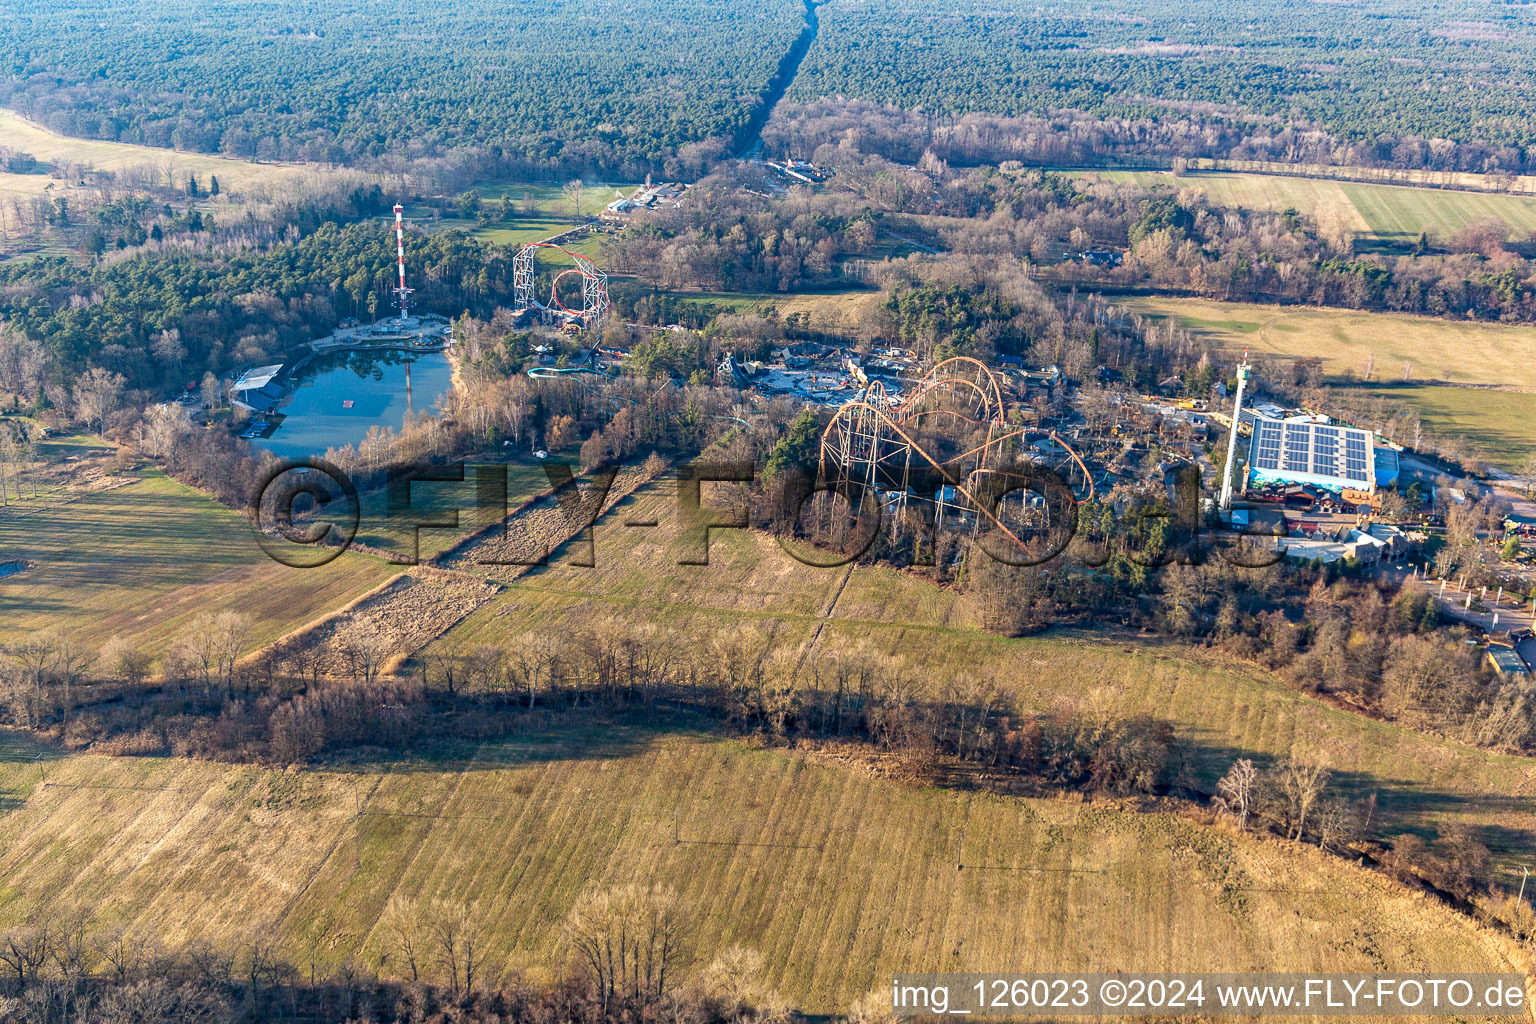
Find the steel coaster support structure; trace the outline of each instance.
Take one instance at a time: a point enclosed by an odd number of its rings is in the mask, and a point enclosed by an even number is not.
[[[1081,472],[1086,483],[1086,500],[1091,500],[1095,490],[1091,474],[1080,456],[1053,431],[1008,425],[998,378],[987,366],[967,356],[944,361],[925,374],[909,396],[893,407],[882,382],[871,382],[862,400],[841,406],[823,432],[820,454],[821,479],[836,480],[838,490],[855,508],[863,495],[851,493],[856,489],[896,492],[898,507],[904,511],[908,498],[935,503],[935,521],[942,522],[946,514],[977,514],[972,529],[978,532],[985,518],[1022,549],[1026,545],[1004,524],[980,495],[1015,475],[998,467],[1011,442],[1036,434],[1046,436],[1066,453],[1066,460]],[[914,436],[920,419],[943,415],[986,431],[986,441],[942,462]],[[944,483],[933,496],[911,494],[913,467],[936,472]],[[947,396],[962,408],[928,405],[932,396]],[[945,488],[954,488],[955,500],[945,498]]]
[[[579,321],[584,330],[598,329],[606,318],[610,308],[607,275],[589,258],[550,241],[525,244],[513,258],[514,300],[520,309],[537,309],[548,317]],[[569,259],[573,265],[555,276],[547,303],[539,300],[535,293],[535,257],[538,249],[552,249]],[[558,290],[560,279],[573,275],[580,277],[582,284],[582,307],[579,311],[566,306],[559,297]]]
[[[536,304],[533,297],[534,262],[534,248],[525,246],[517,252],[513,260],[513,272],[514,300],[518,309],[526,309]]]
[[[594,275],[583,275],[583,307],[586,314],[589,327],[594,324],[600,324],[606,320],[610,305],[605,275],[599,271]]]
[[[983,363],[971,357],[957,356],[940,362],[921,378],[914,389],[913,396],[930,389],[932,385],[941,384],[952,387],[963,381],[984,394],[983,403],[984,415],[978,415],[978,419],[1000,419],[1003,414],[1003,400],[997,375]]]

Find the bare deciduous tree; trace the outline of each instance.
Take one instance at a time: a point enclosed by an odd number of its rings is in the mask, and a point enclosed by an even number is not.
[[[518,638],[508,655],[513,669],[528,694],[528,708],[534,707],[541,677],[547,673],[555,660],[559,647],[558,639],[544,632],[537,632]]]
[[[161,403],[150,407],[139,427],[138,439],[139,447],[149,454],[164,458],[174,469],[182,444],[191,433],[192,425],[189,411],[184,406],[174,403]]]
[[[114,636],[103,645],[98,656],[98,663],[104,673],[136,687],[147,677],[152,661],[152,655],[120,636]]]
[[[76,382],[73,392],[77,416],[89,427],[92,422],[96,423],[100,432],[105,432],[105,418],[117,409],[123,387],[126,382],[122,375],[94,366]]]
[[[437,963],[448,973],[451,991],[456,995],[473,991],[476,970],[483,955],[483,930],[471,906],[457,901],[435,900],[429,911],[429,931],[437,952]]]
[[[227,611],[215,614],[204,613],[193,620],[181,645],[181,649],[199,673],[205,688],[221,682],[228,692],[232,692],[234,669],[251,627],[250,619],[243,614]]]
[[[412,982],[419,980],[422,954],[421,924],[417,910],[412,901],[397,894],[391,897],[386,907],[382,922],[390,944],[382,957],[386,964],[393,956],[398,965],[408,971]]]
[[[351,663],[353,673],[367,683],[375,680],[396,648],[394,640],[372,624],[358,623],[344,642],[344,650]]]
[[[1301,839],[1305,830],[1308,816],[1325,789],[1330,773],[1320,753],[1314,750],[1301,750],[1294,753],[1276,768],[1274,777],[1279,793],[1284,800],[1291,839]]]
[[[1251,760],[1244,758],[1234,762],[1226,775],[1217,785],[1216,803],[1221,810],[1233,818],[1241,829],[1246,829],[1253,804],[1258,772]]]
[[[565,197],[571,208],[573,216],[580,217],[584,185],[582,179],[573,179],[565,184],[562,188]]]
[[[657,885],[647,886],[632,884],[588,891],[578,899],[565,924],[566,939],[597,986],[605,1012],[618,996],[627,996],[637,999],[658,997],[665,991],[669,978],[686,962],[685,939],[688,917],[675,892]]]
[[[18,989],[25,989],[28,983],[48,960],[52,943],[52,936],[48,924],[18,928],[0,936],[0,964],[15,977]]]

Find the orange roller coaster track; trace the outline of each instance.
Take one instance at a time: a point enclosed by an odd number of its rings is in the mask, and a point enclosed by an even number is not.
[[[863,400],[842,405],[822,433],[820,449],[821,479],[830,481],[829,470],[844,483],[899,492],[905,498],[910,492],[911,472],[914,467],[934,470],[977,514],[977,527],[984,518],[1022,549],[1027,546],[996,516],[989,503],[979,498],[977,483],[985,475],[1015,476],[995,467],[1007,443],[1038,433],[1061,447],[1086,481],[1086,501],[1095,495],[1092,477],[1082,458],[1056,432],[1037,428],[1012,428],[1006,422],[1001,388],[996,375],[978,360],[960,356],[938,364],[918,381],[912,393],[895,406],[881,381],[871,383]],[[914,436],[918,420],[931,415],[945,415],[974,427],[987,426],[987,441],[942,462]],[[920,408],[930,397],[947,392],[963,400],[964,411],[948,408]],[[920,500],[944,501],[939,495]]]
[[[552,242],[538,242],[524,245],[513,258],[514,297],[520,309],[537,309],[554,316],[579,321],[583,328],[593,329],[601,325],[610,309],[606,274],[589,258]],[[553,250],[569,259],[573,265],[556,274],[552,283],[548,304],[539,300],[534,292],[535,254],[540,249]],[[573,275],[580,279],[582,287],[582,309],[571,309],[559,298],[558,289],[560,280]]]

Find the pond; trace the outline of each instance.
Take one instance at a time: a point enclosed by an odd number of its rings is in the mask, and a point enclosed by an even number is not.
[[[278,409],[285,417],[270,437],[251,442],[287,459],[323,454],[327,449],[360,442],[374,424],[399,429],[408,412],[432,411],[451,386],[452,369],[448,357],[441,352],[413,353],[390,351],[360,351],[319,357],[300,370],[299,386]]]

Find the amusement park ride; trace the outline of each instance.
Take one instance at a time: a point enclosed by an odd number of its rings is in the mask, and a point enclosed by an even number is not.
[[[930,504],[935,522],[949,518],[971,523],[973,530],[993,529],[1022,552],[1032,551],[1032,541],[1018,534],[1052,532],[1053,520],[1075,513],[1076,501],[1091,499],[1095,489],[1083,459],[1053,431],[1009,424],[998,375],[978,360],[958,356],[934,366],[901,400],[889,395],[880,380],[870,384],[862,399],[841,406],[821,434],[819,478],[847,500],[849,510],[858,510],[871,494],[904,511],[909,501]],[[1037,469],[1043,463],[1072,489],[1071,510],[1041,494]],[[1047,454],[1021,452],[1030,435],[1048,439]],[[1039,497],[1032,503],[1025,499],[1031,491]]]
[[[1003,546],[1029,553],[1042,528],[1052,534],[1066,516],[1074,516],[1077,501],[1093,497],[1092,477],[1082,459],[1055,432],[1010,423],[999,376],[976,358],[956,357],[937,364],[902,397],[889,393],[879,379],[869,384],[861,398],[840,406],[823,432],[820,447],[820,479],[845,498],[854,513],[871,497],[904,510],[909,502],[931,504],[932,520],[962,524],[1006,538]],[[550,241],[524,245],[513,259],[513,284],[517,306],[548,322],[596,333],[610,310],[606,276],[589,258]],[[572,264],[554,275],[546,303],[535,295],[536,253],[550,249]],[[1070,487],[1072,494],[1041,495],[1040,468],[1048,468]],[[578,310],[560,299],[560,283],[572,276],[581,280],[582,304]],[[529,373],[538,376],[585,370],[539,368]],[[1029,435],[1037,435],[1034,450],[1028,450]]]
[[[544,321],[576,326],[582,330],[594,331],[600,328],[609,310],[607,277],[590,258],[570,251],[552,241],[525,244],[515,256],[513,262],[514,297],[519,309],[533,311]],[[570,260],[573,265],[556,274],[551,284],[548,303],[541,301],[535,295],[536,253],[540,250],[552,250]],[[580,279],[582,290],[582,304],[580,309],[570,308],[559,296],[560,281],[572,276]]]

